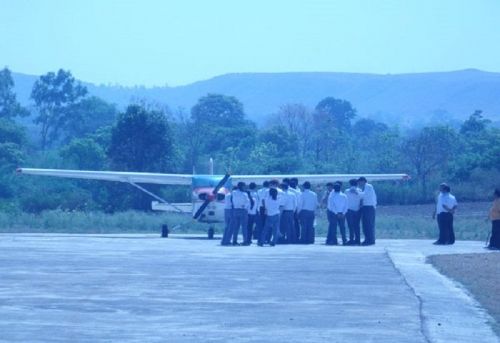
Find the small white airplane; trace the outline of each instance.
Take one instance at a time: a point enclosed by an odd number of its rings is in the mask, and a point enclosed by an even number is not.
[[[152,210],[174,210],[185,213],[180,206],[170,203],[139,185],[140,184],[181,185],[191,186],[192,192],[192,214],[194,219],[211,225],[224,222],[224,204],[226,195],[231,191],[233,185],[241,181],[247,183],[253,182],[260,184],[266,180],[290,178],[297,178],[302,182],[307,181],[316,184],[339,181],[346,181],[363,176],[370,181],[405,180],[409,179],[408,174],[301,174],[279,175],[227,175],[213,175],[213,161],[210,160],[210,174],[206,175],[190,174],[174,174],[131,172],[99,171],[66,170],[50,169],[18,168],[17,172],[22,174],[48,176],[121,182],[128,183],[153,197],[158,201],[152,201]],[[212,227],[208,236],[214,235]]]

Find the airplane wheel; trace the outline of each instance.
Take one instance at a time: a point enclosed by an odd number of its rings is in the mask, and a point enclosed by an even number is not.
[[[213,227],[210,227],[208,230],[208,239],[210,240],[214,239],[214,233],[215,231]]]

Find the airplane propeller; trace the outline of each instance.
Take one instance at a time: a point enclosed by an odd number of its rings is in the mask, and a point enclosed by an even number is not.
[[[219,191],[226,183],[230,177],[230,173],[226,173],[225,175],[217,185],[214,189],[212,193],[214,196],[213,198],[209,197],[207,197],[207,198],[196,212],[193,217],[194,219],[198,219],[212,200],[216,197]]]

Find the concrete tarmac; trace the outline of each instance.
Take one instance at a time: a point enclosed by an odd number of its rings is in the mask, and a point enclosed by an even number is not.
[[[378,240],[376,246],[362,247],[284,245],[273,247],[220,247],[216,241],[179,236],[163,239],[153,235],[68,235],[46,234],[0,234],[0,342],[323,342],[500,342],[487,323],[491,319],[461,287],[440,274],[424,259],[430,254],[484,252],[482,242],[458,242],[453,246],[433,246],[429,240]]]

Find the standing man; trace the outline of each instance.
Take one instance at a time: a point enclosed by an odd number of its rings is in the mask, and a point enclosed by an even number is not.
[[[296,229],[294,221],[294,215],[297,208],[296,194],[290,190],[288,184],[283,183],[281,187],[282,191],[282,205],[283,207],[280,219],[280,231],[284,238],[284,243],[291,244],[297,243],[297,235],[295,231]]]
[[[250,202],[250,207],[248,211],[247,235],[247,240],[246,242],[249,246],[252,242],[252,235],[256,240],[258,237],[254,232],[254,227],[256,223],[257,215],[257,206],[258,208],[257,200],[256,185],[253,181],[249,185],[249,191],[247,192]]]
[[[316,193],[311,190],[311,186],[310,182],[306,181],[303,185],[304,190],[301,195],[299,201],[298,210],[299,208],[299,217],[301,230],[300,237],[300,243],[305,244],[314,244],[315,238],[314,222],[315,218],[315,212],[318,206],[318,197]]]
[[[377,203],[377,199],[375,191],[372,185],[368,183],[365,177],[360,177],[358,180],[358,185],[361,190],[361,202],[362,200],[361,212],[362,226],[365,239],[361,245],[367,246],[375,244],[375,210]]]
[[[257,211],[258,211],[256,219],[256,227],[255,229],[256,233],[256,237],[260,238],[260,234],[262,231],[265,224],[265,219],[266,217],[264,208],[264,204],[263,202],[269,191],[269,181],[264,181],[262,187],[262,188],[257,191]]]
[[[334,184],[332,182],[328,182],[326,185],[326,190],[321,200],[321,207],[323,208],[327,208],[328,204],[328,198],[333,189]]]
[[[437,241],[432,244],[439,245],[452,245],[455,241],[455,237],[453,225],[453,215],[457,207],[457,202],[455,197],[450,193],[451,189],[446,183],[442,183],[439,188],[440,192],[437,199],[436,209],[433,214],[433,219],[435,219],[437,214],[437,219],[439,231],[439,237]]]
[[[246,184],[243,182],[238,182],[237,189],[233,191],[231,196],[233,207],[233,216],[232,220],[233,234],[233,245],[238,245],[237,238],[238,240],[238,234],[241,226],[243,237],[243,245],[248,245],[247,231],[248,215],[248,210],[250,207],[250,201],[247,193],[246,192]]]
[[[297,180],[299,179],[294,177],[289,180],[289,190],[295,194],[297,204],[299,204],[302,193],[298,185],[299,181]],[[300,226],[299,213],[299,209],[297,208],[294,214],[294,218],[295,232],[296,236],[295,238],[295,242],[299,242],[301,233]]]
[[[347,196],[341,192],[341,186],[338,182],[334,184],[333,192],[331,192],[328,200],[329,226],[327,238],[326,243],[328,245],[338,245],[337,236],[337,224],[340,228],[343,245],[347,243],[345,227],[345,216],[347,212]]]
[[[346,245],[360,245],[360,225],[361,215],[360,217],[361,198],[360,189],[357,187],[358,183],[357,179],[351,179],[349,182],[350,188],[345,191],[347,198],[348,209],[346,215],[346,219],[349,231],[349,240]]]
[[[223,235],[221,242],[221,245],[225,246],[229,246],[231,243],[231,239],[233,234],[232,219],[233,213],[232,192],[230,192],[225,196],[224,217],[225,223],[225,227]],[[235,189],[237,188],[233,188],[233,192]]]

